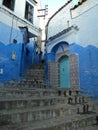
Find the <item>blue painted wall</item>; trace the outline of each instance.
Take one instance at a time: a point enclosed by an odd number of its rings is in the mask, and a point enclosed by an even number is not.
[[[3,44],[7,45],[13,42],[13,39],[16,39],[17,41],[17,43],[23,43],[23,32],[18,29],[19,30],[16,30],[12,27],[9,26],[5,24],[0,22],[0,40]]]
[[[89,93],[88,94],[93,96],[94,97],[98,97],[98,48],[97,48],[94,46],[90,45],[86,47],[82,47],[82,46],[76,44],[72,44],[71,46],[70,44],[70,53],[72,54],[77,53],[79,56],[79,70],[80,86],[80,90],[85,93]]]
[[[36,46],[35,42],[34,42],[30,39],[29,43],[25,43],[24,35],[26,39],[26,37],[25,30],[16,30],[2,23],[0,23],[0,71],[3,70],[1,74],[0,72],[0,82],[5,82],[11,80],[17,80],[22,79],[23,76],[27,68],[33,64],[35,64],[39,63],[41,59],[40,60],[41,55],[40,54],[36,54]],[[16,39],[17,41],[17,43],[13,43],[13,39]],[[14,60],[12,56],[13,52],[15,54],[15,58]]]

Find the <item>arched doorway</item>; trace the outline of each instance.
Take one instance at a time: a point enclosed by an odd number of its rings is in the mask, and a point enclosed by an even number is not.
[[[60,88],[70,88],[70,72],[69,61],[69,57],[68,56],[65,56],[61,57],[59,61],[60,73]]]

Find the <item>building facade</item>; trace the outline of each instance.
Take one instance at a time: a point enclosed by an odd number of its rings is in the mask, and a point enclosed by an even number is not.
[[[88,0],[81,0],[76,3],[78,4],[73,5],[73,0],[70,0],[58,10],[49,20],[46,26],[46,64],[47,62],[46,70],[48,70],[47,76],[48,82],[51,85],[56,87],[65,88],[70,88],[74,89],[75,88],[79,88],[82,92],[87,93],[93,96],[97,97],[98,95],[98,43],[98,35],[97,31],[98,25],[98,1]]]
[[[38,9],[41,9],[40,0],[1,0],[0,3],[0,82],[4,82],[10,80],[15,80],[20,79],[25,72],[26,69],[33,64],[40,62],[40,56],[41,38],[40,19],[38,16],[39,14]]]

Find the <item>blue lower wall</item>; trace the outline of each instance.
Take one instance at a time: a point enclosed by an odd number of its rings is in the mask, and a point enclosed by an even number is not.
[[[77,53],[79,57],[79,73],[80,83],[80,87],[81,91],[85,92],[83,93],[88,93],[88,94],[93,96],[94,97],[98,97],[98,48],[94,47],[96,46],[90,46],[92,45],[85,47],[83,47],[76,44],[72,44],[71,46],[70,44],[70,53],[72,54]]]
[[[18,80],[22,78],[27,68],[34,64],[38,64],[39,63],[41,59],[40,58],[39,59],[40,55],[36,55],[36,50],[35,52],[36,48],[35,43],[31,42],[26,45],[22,43],[15,44],[11,43],[12,44],[4,45],[4,44],[0,42],[0,70],[3,70],[3,73],[0,73],[0,82],[3,82],[11,80]],[[14,52],[15,54],[15,58],[14,60],[12,56]]]
[[[9,80],[13,80],[19,78],[20,71],[21,65],[20,67],[21,56],[21,52],[22,44],[16,44],[18,45],[14,44],[4,45],[4,44],[0,42],[0,69],[4,70],[2,71],[4,72],[0,74],[0,82],[6,81]],[[15,60],[12,59],[12,53],[15,52],[16,56]]]
[[[32,47],[30,48],[31,45],[27,46],[23,44],[19,43],[20,44],[14,44],[4,45],[4,44],[0,42],[0,70],[4,70],[2,71],[4,72],[0,73],[0,82],[4,82],[10,80],[17,80],[21,79],[25,72],[28,67],[32,65],[34,61],[33,59],[34,55],[33,50],[34,52],[34,43],[32,43]],[[15,59],[13,59],[12,54],[13,56],[13,51],[15,54]]]
[[[26,40],[26,38],[25,31],[17,30],[14,29],[2,23],[0,23],[0,82],[5,82],[11,80],[18,80],[22,79],[23,76],[26,71],[27,68],[34,64],[38,64],[41,60],[41,54],[37,54],[36,51],[36,43],[30,39],[29,38],[29,43],[25,43],[24,39],[24,35]],[[14,39],[18,42],[13,43],[13,39]]]

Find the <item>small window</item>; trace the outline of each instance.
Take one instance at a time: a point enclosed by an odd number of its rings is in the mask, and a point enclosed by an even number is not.
[[[15,1],[16,0],[3,0],[3,5],[10,9],[10,10],[14,11]]]
[[[29,22],[33,23],[33,19],[34,7],[30,4],[27,2],[26,1],[25,14],[25,20],[26,18]]]

